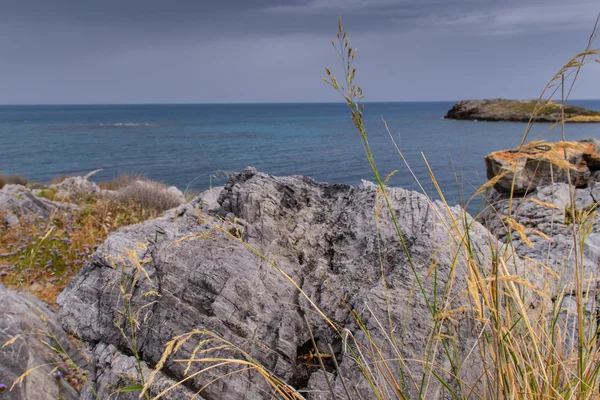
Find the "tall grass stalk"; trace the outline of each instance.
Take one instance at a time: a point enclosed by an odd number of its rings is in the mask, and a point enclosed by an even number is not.
[[[589,398],[597,386],[599,363],[596,339],[597,326],[593,316],[584,314],[584,305],[590,300],[584,289],[586,279],[583,275],[582,252],[584,239],[580,234],[580,224],[573,223],[573,262],[576,273],[573,281],[577,308],[577,349],[565,349],[567,336],[558,322],[562,302],[550,310],[543,306],[535,310],[525,302],[524,293],[533,291],[543,299],[549,298],[546,292],[552,285],[546,283],[541,287],[529,281],[524,270],[519,276],[509,270],[508,263],[518,251],[510,243],[504,248],[490,247],[495,259],[491,265],[482,265],[478,255],[473,252],[469,235],[469,218],[465,215],[461,218],[464,235],[461,239],[465,256],[471,268],[467,283],[473,306],[474,319],[484,323],[479,346],[483,363],[488,366],[484,371],[487,390],[479,392],[448,389],[455,398],[476,396],[482,398],[526,398],[530,397],[567,398]],[[328,68],[326,82],[342,94],[351,112],[351,117],[358,131],[366,157],[389,209],[392,220],[397,225],[373,156],[362,120],[363,107],[358,103],[362,98],[362,90],[354,84],[356,70],[351,67],[357,51],[349,45],[347,35],[339,22],[338,43],[333,42],[344,62],[344,83],[340,83]],[[599,51],[590,48],[598,28],[598,19],[587,49],[568,62],[556,75],[544,90],[538,101],[539,105],[525,131],[521,145],[524,145],[537,114],[544,104],[543,97],[561,77],[560,89],[565,90],[565,75],[574,76],[569,89],[569,95],[581,68]],[[460,220],[454,217],[424,156],[432,181],[453,225],[449,229],[456,229]],[[431,304],[420,282],[419,287],[436,321],[440,314],[439,309]],[[515,227],[522,228],[512,213],[512,195],[508,217]],[[427,380],[423,374],[419,397],[425,397]],[[412,172],[384,121],[385,126],[401,158]],[[442,346],[455,372],[456,363],[442,341]],[[502,176],[477,190],[477,196],[495,184]],[[444,379],[429,366],[428,370],[446,387]],[[572,185],[571,190],[571,208],[576,209]],[[569,161],[565,159],[552,161],[559,166]],[[398,236],[406,251],[401,231],[397,229]],[[562,104],[563,111],[567,100],[563,93]],[[550,270],[549,266],[541,265],[542,272]],[[523,239],[527,239],[525,231],[518,231]],[[564,139],[564,111],[561,123]],[[427,365],[431,358],[422,361]],[[436,281],[434,292],[438,286]]]
[[[600,374],[600,359],[597,335],[596,306],[591,312],[585,313],[585,305],[595,300],[591,280],[583,275],[583,245],[593,223],[597,205],[578,215],[571,188],[574,239],[570,259],[576,271],[572,282],[566,282],[563,276],[541,261],[518,255],[520,250],[512,243],[513,232],[527,245],[531,245],[528,234],[546,235],[542,232],[529,230],[518,221],[518,208],[513,210],[511,193],[508,216],[498,215],[508,232],[506,245],[490,238],[487,258],[474,246],[472,232],[474,221],[463,208],[459,211],[448,204],[424,154],[423,159],[442,206],[438,208],[429,196],[428,203],[449,234],[452,256],[450,274],[441,278],[435,260],[427,271],[432,282],[431,291],[425,289],[423,272],[416,267],[387,193],[387,182],[391,174],[384,179],[377,166],[363,121],[363,90],[355,84],[356,70],[353,65],[356,54],[339,20],[337,40],[331,41],[342,61],[342,80],[328,69],[325,81],[344,98],[378,188],[375,221],[378,233],[384,210],[391,221],[414,279],[414,287],[409,296],[421,296],[431,318],[431,329],[426,338],[422,360],[409,360],[404,355],[404,333],[396,331],[390,311],[394,306],[394,300],[388,297],[380,243],[378,238],[383,289],[388,315],[384,321],[365,304],[365,311],[383,334],[385,344],[376,342],[359,313],[346,304],[363,336],[362,340],[327,316],[291,277],[257,249],[243,241],[240,232],[232,233],[232,226],[216,226],[225,236],[238,240],[287,279],[308,302],[313,309],[342,339],[343,350],[354,362],[372,391],[370,398],[383,399],[430,398],[435,386],[443,398],[466,399],[551,399],[593,399]],[[176,338],[168,343],[154,374],[146,383],[144,391],[148,390],[158,372],[186,341],[196,335],[204,337],[189,358],[179,362],[203,363],[209,365],[187,377],[180,383],[220,366],[238,363],[242,371],[252,370],[260,374],[273,389],[276,396],[285,399],[303,398],[241,349],[209,332],[196,331]],[[546,103],[545,96],[549,93],[551,97],[561,90],[563,110],[582,66],[591,61],[598,51],[590,49],[598,27],[598,19],[587,49],[565,64],[544,89],[524,133],[520,147],[524,147],[533,123]],[[443,333],[456,314],[467,314],[477,329],[475,342],[465,356],[458,353],[458,337]],[[457,309],[452,309],[453,290],[459,279],[465,283],[466,305]],[[575,331],[569,332],[569,315],[564,311],[565,297],[572,292],[576,300]],[[426,192],[400,150],[384,119],[383,124],[399,156],[426,196]],[[465,205],[491,189],[508,171],[485,183]],[[203,356],[224,349],[233,350],[241,359]],[[344,377],[340,376],[346,398],[362,398],[356,386],[345,387]],[[464,368],[474,358],[482,369],[474,380]],[[558,168],[571,168],[566,156],[548,160]],[[467,265],[466,276],[457,276],[459,259]],[[557,207],[531,198],[541,207]],[[385,354],[383,345],[391,349],[393,357]],[[439,364],[440,357],[447,362],[448,369]],[[566,81],[570,78],[571,87],[566,91]],[[564,139],[564,111],[561,123]],[[209,384],[226,377],[212,379]],[[577,340],[569,340],[572,333]]]

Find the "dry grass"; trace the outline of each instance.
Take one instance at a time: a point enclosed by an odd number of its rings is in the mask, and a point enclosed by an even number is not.
[[[76,274],[97,248],[106,238],[109,233],[121,227],[141,222],[158,216],[160,212],[154,207],[146,208],[140,203],[115,199],[93,199],[79,204],[80,210],[72,213],[56,213],[48,220],[22,217],[16,227],[0,226],[0,282],[11,287],[17,287],[31,291],[38,297],[51,304],[55,302],[56,298],[70,280]],[[52,198],[52,191],[46,191],[46,197]]]
[[[100,182],[99,186],[115,190],[114,195],[103,198],[92,196],[74,196],[68,200],[79,205],[79,210],[69,213],[56,211],[48,220],[31,217],[21,217],[17,226],[11,227],[0,225],[0,282],[11,287],[19,287],[32,292],[39,298],[52,304],[71,278],[76,274],[97,248],[106,238],[109,233],[121,227],[142,222],[149,219],[158,217],[162,212],[181,204],[181,198],[169,191],[166,185],[145,179],[140,175],[122,175],[111,181]],[[46,187],[37,195],[53,201],[65,201],[58,197],[55,189]],[[5,178],[6,183],[28,183],[27,179],[17,175]],[[58,183],[63,182],[64,176],[53,180]]]
[[[119,174],[113,179],[100,181],[98,184],[101,189],[108,190],[117,190],[133,183],[137,181],[149,181],[144,175],[138,174]]]
[[[572,117],[567,119],[566,122],[588,123],[595,123],[600,122],[600,116],[575,116],[577,117]]]
[[[2,189],[5,185],[10,184],[17,184],[25,186],[29,183],[28,179],[20,175],[4,175],[0,174],[0,189]]]
[[[168,190],[167,186],[161,183],[153,181],[142,181],[138,180],[121,187],[116,192],[116,199],[122,203],[131,203],[137,205],[143,209],[157,213],[161,213],[167,210],[178,206],[182,203],[182,199],[176,194]]]

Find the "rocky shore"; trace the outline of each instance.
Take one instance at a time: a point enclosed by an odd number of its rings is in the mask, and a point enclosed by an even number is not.
[[[483,328],[470,314],[469,284],[473,266],[462,249],[467,225],[470,249],[484,265],[493,265],[499,251],[517,249],[503,261],[510,270],[525,271],[542,262],[549,271],[527,275],[536,284],[555,274],[572,275],[573,224],[587,218],[588,233],[584,251],[585,274],[596,275],[600,259],[600,227],[594,210],[600,195],[597,170],[599,142],[590,140],[564,143],[535,143],[518,150],[491,153],[486,159],[488,177],[496,186],[488,191],[486,210],[474,220],[459,207],[447,207],[416,192],[388,187],[387,194],[392,213],[388,212],[377,186],[364,180],[359,186],[320,183],[303,176],[274,177],[249,168],[230,179],[226,186],[208,191],[146,222],[123,227],[108,236],[58,298],[58,313],[31,296],[0,286],[0,343],[30,331],[53,331],[74,361],[72,371],[48,366],[33,371],[14,391],[0,393],[2,399],[64,399],[138,399],[142,383],[150,381],[149,394],[155,397],[181,380],[186,382],[163,395],[167,399],[197,398],[202,399],[268,399],[274,392],[260,374],[233,364],[215,365],[209,374],[198,373],[207,364],[180,361],[208,357],[256,362],[277,376],[287,387],[309,399],[349,398],[372,398],[371,386],[350,350],[358,343],[379,343],[377,357],[370,359],[368,346],[362,349],[369,361],[397,358],[400,350],[407,367],[419,377],[429,350],[429,336],[438,323],[431,318],[431,302],[442,304],[452,317],[439,322],[443,337],[452,338],[454,356],[465,361],[458,366],[440,352],[434,356],[435,372],[445,380],[430,382],[427,398],[446,398],[448,389],[464,384],[478,391],[484,384],[480,375],[486,360],[473,355]],[[47,351],[37,338],[22,336],[0,353],[0,383],[9,385],[31,366],[57,362],[57,352]],[[26,188],[8,185],[0,191],[0,206],[6,226],[31,213],[47,219],[51,209],[66,213],[78,206],[41,199]],[[402,340],[401,349],[386,345],[388,323]],[[85,192],[100,190],[79,177],[70,183]],[[58,372],[82,377],[74,386],[52,374]],[[532,291],[523,300],[537,305],[548,300]],[[390,374],[400,376],[399,363],[389,363]],[[562,303],[566,309],[573,306],[568,290]],[[453,282],[442,299],[440,283]],[[418,388],[408,385],[405,393],[418,397]],[[578,206],[569,209],[571,192]],[[510,191],[521,196],[510,200]],[[325,373],[316,355],[322,356]],[[567,326],[574,327],[566,313]],[[572,170],[572,181],[564,171]],[[418,286],[428,295],[419,295]]]
[[[447,113],[444,118],[458,120],[486,121],[528,122],[535,116],[535,122],[544,122],[555,123],[562,120],[562,105],[555,102],[551,101],[524,100],[492,99],[494,100],[465,100],[457,102]],[[596,123],[600,122],[600,112],[579,107],[568,105],[564,108],[565,122],[572,123]]]

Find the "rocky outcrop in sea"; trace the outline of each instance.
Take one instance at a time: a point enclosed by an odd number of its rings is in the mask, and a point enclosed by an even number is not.
[[[464,100],[457,103],[445,114],[445,119],[483,121],[487,121],[530,122],[534,116],[536,122],[546,122],[555,123],[562,120],[562,105],[552,101],[542,100],[519,100],[494,99],[490,100]],[[600,112],[586,109],[581,107],[566,105],[564,108],[565,122],[572,123],[600,122]]]

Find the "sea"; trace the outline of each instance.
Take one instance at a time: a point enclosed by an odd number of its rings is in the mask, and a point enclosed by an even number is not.
[[[299,104],[239,104],[0,106],[0,174],[22,174],[32,181],[46,183],[58,176],[79,175],[100,170],[92,176],[92,180],[105,180],[123,174],[136,173],[194,193],[225,183],[229,175],[250,166],[271,175],[307,175],[321,182],[357,184],[363,179],[370,180],[374,178],[346,104],[326,103],[303,103]],[[526,128],[525,123],[460,121],[442,119],[455,102],[403,102],[399,103],[365,103],[364,122],[377,167],[383,177],[392,173],[387,184],[425,192],[435,198],[439,197],[432,174],[448,203],[464,205],[486,180],[484,156],[493,151],[519,146]],[[600,139],[600,125],[592,124],[566,124],[565,137],[570,140],[592,137]],[[561,128],[546,124],[536,124],[526,140],[561,140]],[[582,100],[569,103],[600,111],[600,100]]]

